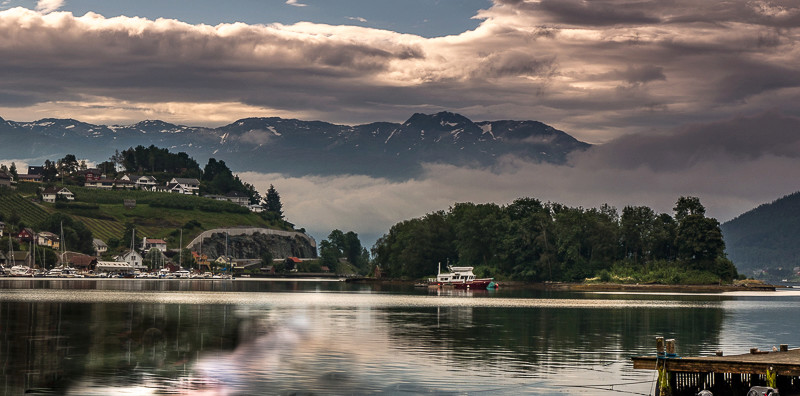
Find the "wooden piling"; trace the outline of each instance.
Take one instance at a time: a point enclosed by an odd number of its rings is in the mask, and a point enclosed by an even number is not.
[[[667,340],[666,341],[666,356],[669,357],[673,357],[677,356],[676,351],[676,344],[675,339],[669,339]]]

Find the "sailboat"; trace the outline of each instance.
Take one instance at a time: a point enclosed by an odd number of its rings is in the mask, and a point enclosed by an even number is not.
[[[60,227],[60,235],[61,265],[52,269],[47,273],[46,277],[83,277],[80,275],[78,275],[75,269],[69,266],[68,260],[66,258],[66,245],[64,237],[63,226],[63,221]]]
[[[13,250],[13,246],[12,241],[10,236],[9,239],[9,257],[12,264],[9,274],[14,277],[28,277],[32,276],[32,272],[30,267],[23,265],[17,265],[15,261],[15,255]]]

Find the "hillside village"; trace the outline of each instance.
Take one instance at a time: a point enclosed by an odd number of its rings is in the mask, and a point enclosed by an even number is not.
[[[83,181],[83,187],[106,190],[137,190],[172,193],[190,195],[200,195],[200,180],[192,178],[173,177],[163,183],[159,182],[157,178],[151,175],[141,175],[123,174],[118,178],[109,178],[107,174],[103,173],[96,167],[83,170],[79,170],[74,177],[70,177],[70,181]],[[263,211],[263,205],[256,203],[251,203],[251,198],[240,191],[231,191],[224,194],[204,194],[203,197],[221,201],[228,201],[247,208],[252,212],[259,213]],[[42,198],[43,202],[55,203],[56,199],[60,197],[68,201],[74,200],[74,194],[66,187],[50,186],[42,190]],[[18,180],[26,182],[43,183],[44,166],[29,166],[26,174],[18,174]],[[0,172],[0,185],[15,186],[17,181],[7,172]]]
[[[235,258],[230,255],[208,256],[202,252],[187,249],[180,243],[185,229],[188,237],[202,231],[196,217],[203,217],[209,226],[230,226],[236,216],[247,221],[247,226],[293,230],[293,225],[283,219],[282,206],[278,192],[271,185],[264,198],[250,185],[239,180],[222,161],[210,160],[204,171],[184,153],[172,154],[152,146],[148,148],[139,147],[115,154],[119,164],[111,162],[90,169],[71,154],[56,162],[46,161],[43,166],[29,166],[25,174],[18,173],[14,164],[9,168],[0,167],[0,190],[26,192],[30,202],[24,202],[33,214],[27,213],[27,220],[41,221],[36,225],[25,223],[18,213],[23,210],[3,208],[7,213],[0,212],[0,264],[7,274],[10,268],[24,266],[28,268],[26,275],[33,275],[33,268],[72,268],[81,274],[128,274],[158,270],[166,274],[181,273],[186,269],[193,269],[197,272],[230,274],[234,271],[254,270],[261,274],[296,269],[297,265],[317,256],[315,251],[304,259],[291,256],[285,257]],[[137,210],[159,210],[159,208],[209,213],[204,216],[186,214],[190,219],[167,234],[171,242],[153,235],[164,232],[176,221],[157,216],[136,214]],[[133,221],[106,233],[105,238],[100,235],[93,236],[83,223],[107,225],[110,215],[119,206],[127,210],[122,217],[130,216]],[[154,153],[179,166],[171,168],[166,167],[159,173],[137,165],[134,157],[123,157],[138,151],[152,158]],[[66,229],[73,240],[68,253],[62,240]],[[61,236],[57,232],[54,216],[60,220]],[[90,241],[76,239],[75,235],[89,236]],[[142,224],[138,227],[144,234],[137,234],[137,221]],[[141,172],[131,172],[137,166]]]

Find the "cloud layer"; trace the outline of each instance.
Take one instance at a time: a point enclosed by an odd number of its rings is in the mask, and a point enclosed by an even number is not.
[[[474,119],[538,119],[591,142],[603,142],[627,133],[670,129],[687,122],[707,121],[774,109],[800,115],[800,82],[798,38],[800,7],[795,2],[738,0],[726,2],[660,1],[495,0],[494,5],[475,16],[482,21],[477,29],[453,36],[430,38],[356,26],[334,26],[311,23],[259,25],[236,24],[194,25],[175,20],[122,17],[108,18],[92,13],[81,16],[56,11],[60,1],[39,1],[40,14],[20,7],[0,12],[0,67],[5,71],[0,86],[0,114],[7,118],[26,120],[57,114],[85,120],[98,106],[108,110],[106,122],[134,122],[148,117],[204,125],[220,125],[220,113],[191,111],[201,105],[227,104],[225,115],[284,114],[351,124],[385,119],[401,121],[413,112],[458,111]]]

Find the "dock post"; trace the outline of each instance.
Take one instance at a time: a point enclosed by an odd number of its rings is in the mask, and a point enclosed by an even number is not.
[[[662,357],[663,357],[665,353],[664,338],[665,337],[657,336],[656,339],[657,356]]]
[[[666,340],[666,357],[670,358],[677,357],[676,350],[676,346],[675,339],[670,339]]]
[[[780,347],[780,352],[788,352],[788,344],[781,344]]]

